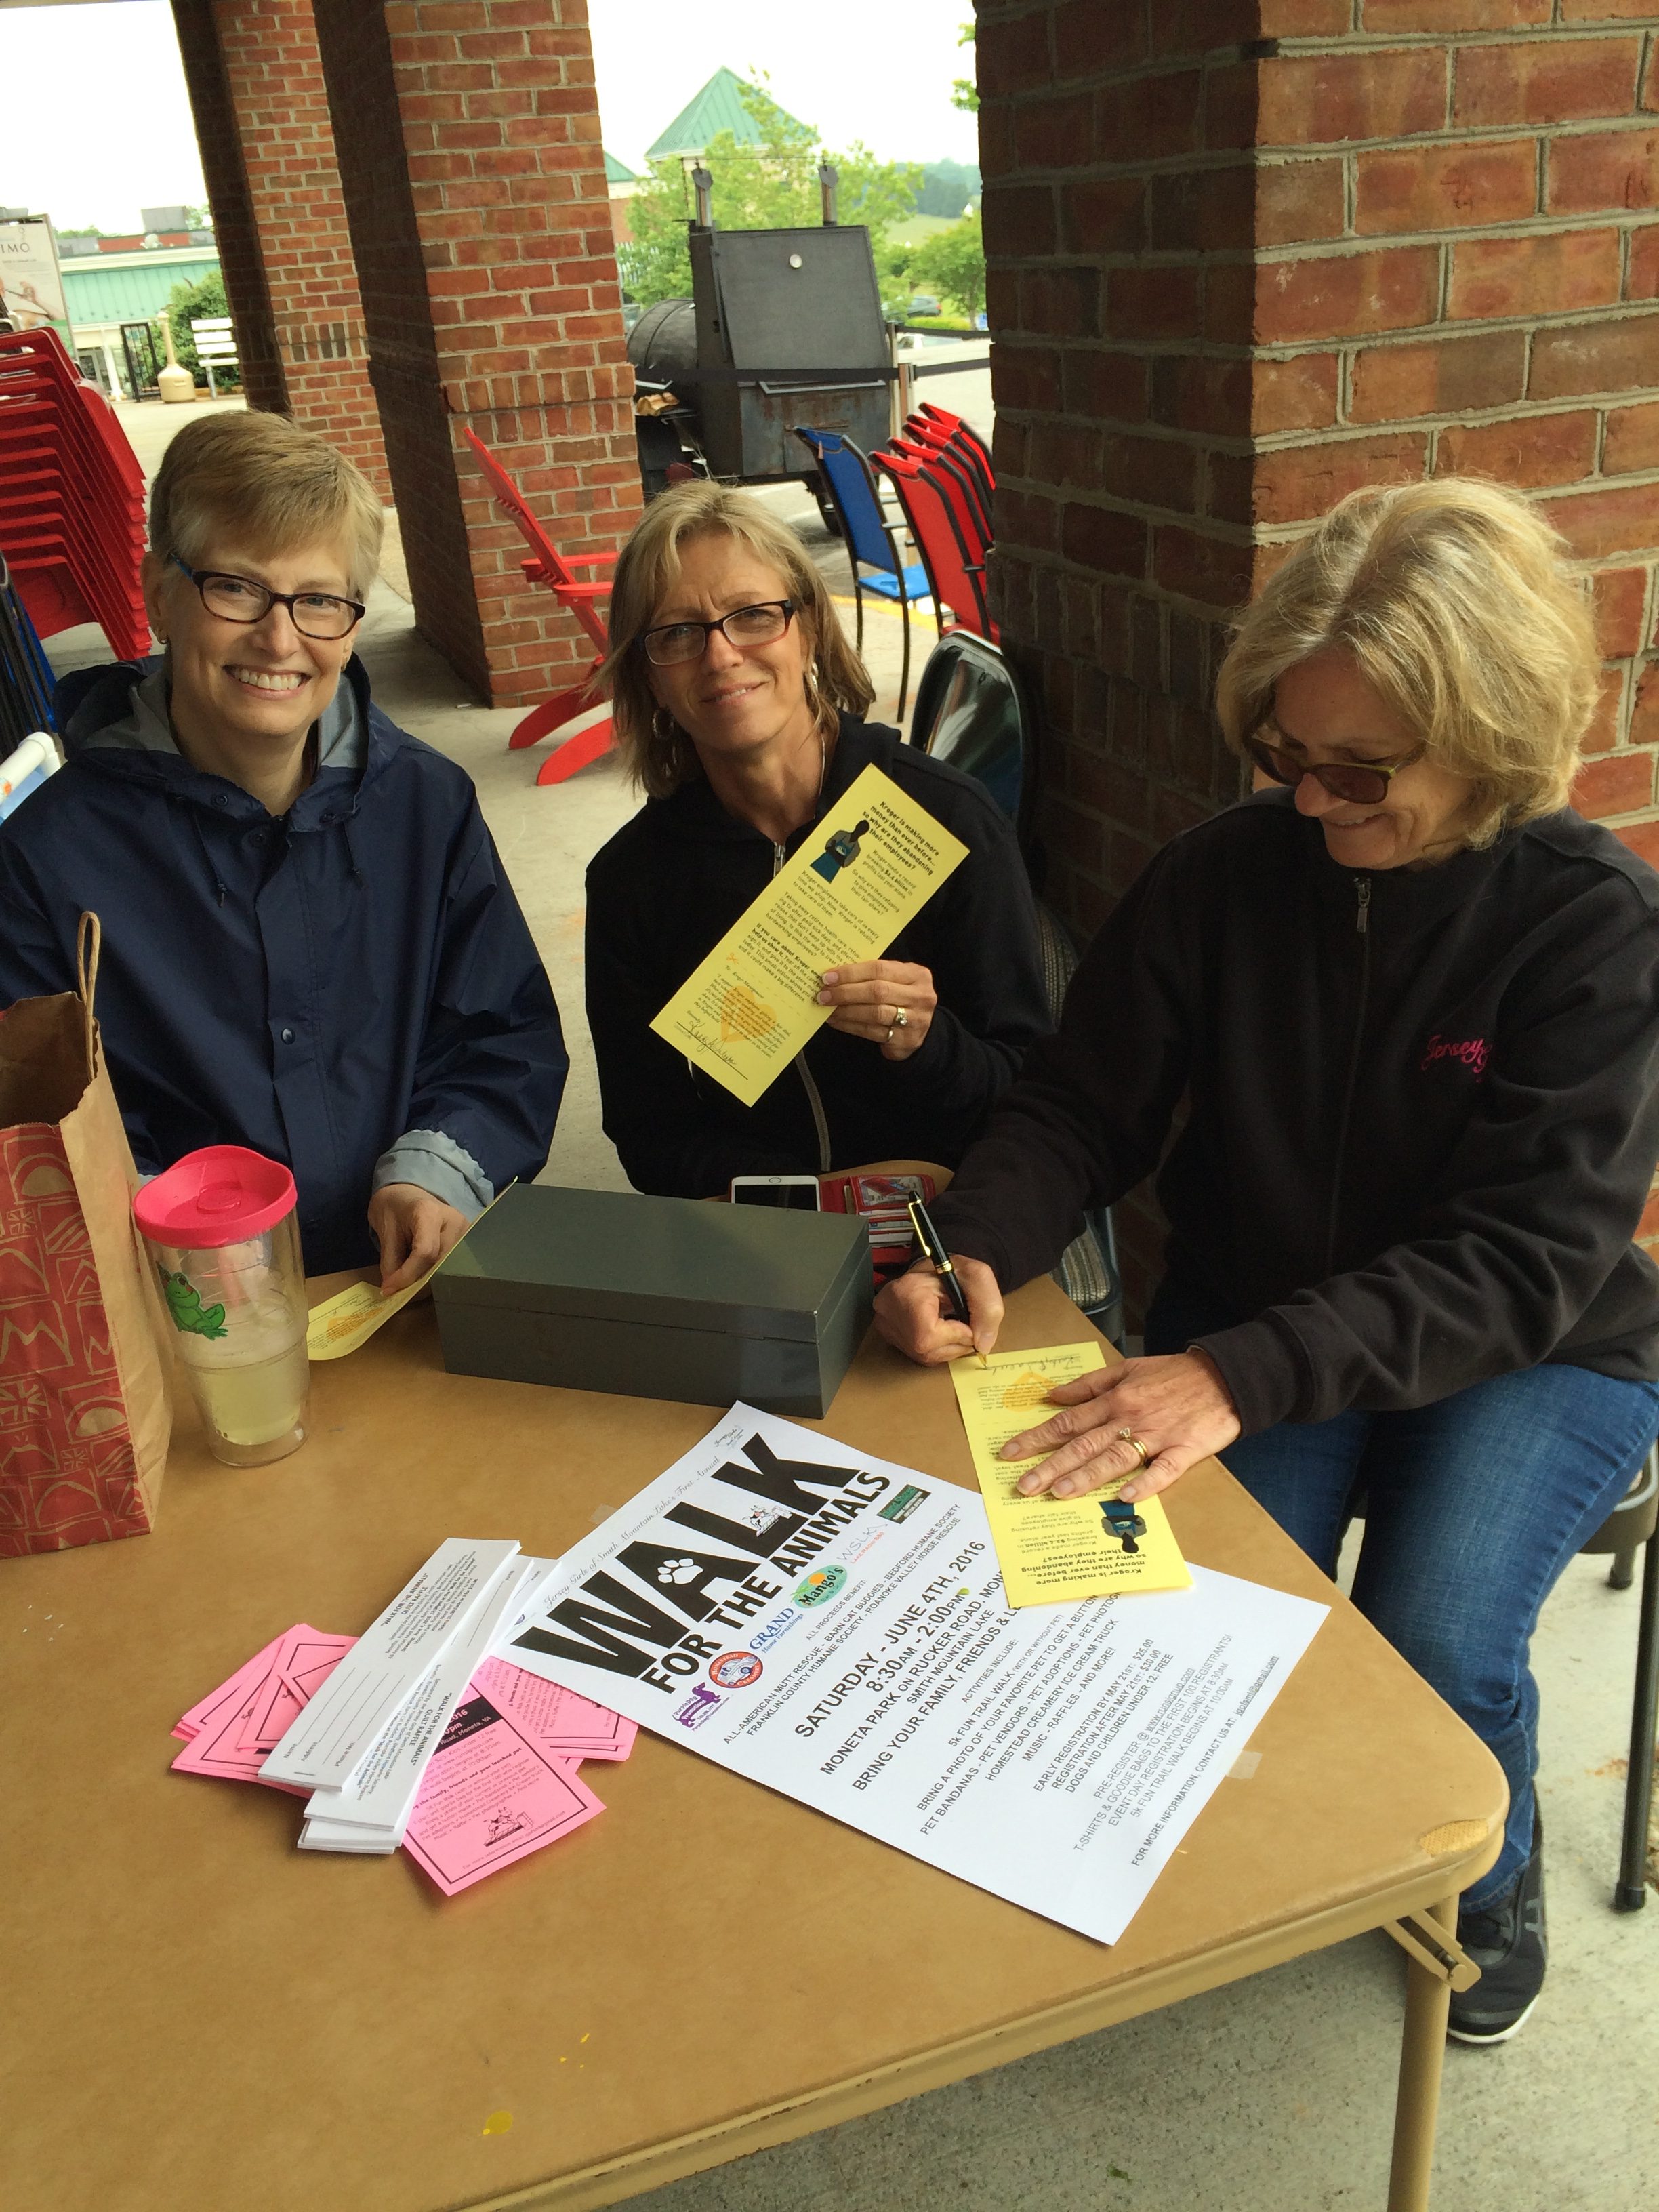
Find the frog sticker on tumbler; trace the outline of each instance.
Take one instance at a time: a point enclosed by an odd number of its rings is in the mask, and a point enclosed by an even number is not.
[[[160,1272],[167,1308],[176,1330],[215,1340],[226,1336],[225,1308],[222,1303],[204,1308],[199,1292],[184,1273],[171,1273],[163,1267]]]

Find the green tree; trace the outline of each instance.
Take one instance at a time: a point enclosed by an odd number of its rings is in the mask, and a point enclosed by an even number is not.
[[[165,313],[170,321],[175,349],[180,365],[191,370],[198,386],[207,387],[207,372],[199,361],[191,327],[191,320],[227,316],[230,313],[222,272],[215,269],[195,283],[182,280],[173,287]],[[238,368],[215,364],[214,381],[222,387],[236,388],[241,383]]]
[[[975,82],[970,80],[957,80],[953,82],[951,99],[952,106],[960,111],[973,112],[977,112],[980,103]],[[960,26],[958,46],[972,46],[976,43],[975,23]]]
[[[816,130],[786,114],[761,82],[744,87],[743,103],[762,134],[760,143],[738,144],[730,132],[718,133],[702,157],[713,179],[713,216],[719,228],[734,230],[807,226],[820,220],[818,163],[828,159],[838,169],[840,222],[869,226],[874,240],[914,208],[921,181],[917,165],[884,163],[857,141],[842,154],[825,153]],[[692,185],[678,158],[653,162],[648,182],[626,203],[632,238],[618,250],[623,286],[642,306],[690,294],[692,283],[685,229],[696,210]]]
[[[980,216],[970,215],[924,240],[915,250],[909,264],[909,276],[916,287],[936,293],[941,300],[970,318],[977,315],[985,305],[986,267]]]

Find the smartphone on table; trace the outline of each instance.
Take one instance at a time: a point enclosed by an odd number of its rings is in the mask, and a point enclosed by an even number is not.
[[[809,1175],[738,1176],[732,1178],[728,1189],[731,1203],[757,1205],[791,1211],[821,1211],[818,1177]]]

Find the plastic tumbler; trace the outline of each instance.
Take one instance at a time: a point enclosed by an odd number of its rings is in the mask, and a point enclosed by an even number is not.
[[[304,1441],[307,1409],[307,1298],[295,1212],[296,1187],[289,1168],[241,1146],[217,1146],[191,1153],[143,1187],[133,1200],[136,1218],[157,1267],[176,1340],[215,1456],[231,1466],[258,1467],[287,1455]]]

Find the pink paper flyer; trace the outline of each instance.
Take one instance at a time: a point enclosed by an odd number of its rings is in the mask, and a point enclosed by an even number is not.
[[[550,1756],[483,1696],[475,1695],[457,1710],[428,1764],[403,1844],[445,1893],[451,1895],[571,1832],[605,1808],[576,1775],[574,1762]]]

